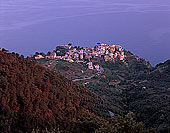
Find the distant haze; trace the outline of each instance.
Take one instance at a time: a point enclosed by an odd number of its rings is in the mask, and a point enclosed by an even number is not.
[[[170,58],[170,0],[50,0],[46,1],[40,0],[0,0],[0,47],[4,47],[12,52],[13,51],[17,52],[26,56],[34,53],[37,51],[41,52],[41,51],[45,52],[52,51],[58,45],[62,44],[73,43],[73,45],[77,45],[85,47],[93,47],[98,42],[113,44],[119,44],[121,45],[135,54],[149,61],[154,65]]]

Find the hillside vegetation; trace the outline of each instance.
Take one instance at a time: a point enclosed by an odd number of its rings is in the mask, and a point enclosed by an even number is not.
[[[43,130],[47,130],[51,131],[57,129],[65,129],[70,128],[71,130],[71,123],[80,120],[87,118],[91,119],[96,117],[89,111],[88,107],[90,106],[89,101],[90,98],[96,96],[82,86],[67,79],[62,76],[39,65],[34,61],[29,58],[25,59],[24,56],[20,56],[14,53],[8,53],[4,50],[0,52],[0,132],[7,132],[11,131],[14,132],[18,132],[22,131],[25,132],[29,132],[37,128]],[[92,130],[87,128],[85,131]]]
[[[3,48],[0,52],[0,132],[47,132],[63,133],[67,132],[72,133],[90,133],[94,132],[99,133],[132,133],[156,133],[156,130],[146,130],[146,128],[154,128],[158,130],[162,133],[170,131],[170,85],[169,81],[170,73],[170,61],[159,64],[155,67],[151,67],[149,63],[128,51],[125,52],[126,57],[124,61],[116,60],[114,62],[101,60],[103,58],[96,58],[92,60],[93,64],[98,64],[105,70],[91,78],[82,80],[77,83],[70,81],[76,78],[83,78],[93,75],[98,71],[87,69],[86,64],[72,63],[58,59],[53,60],[49,59],[42,59],[37,62],[16,53],[9,53]]]
[[[126,114],[130,111],[134,112],[135,115],[138,121],[143,121],[146,127],[159,129],[157,130],[161,131],[165,131],[169,130],[170,120],[169,116],[170,108],[170,89],[169,91],[170,85],[169,83],[170,73],[169,74],[170,69],[169,60],[154,67],[152,67],[148,62],[141,58],[135,55],[128,51],[125,52],[126,57],[124,62],[117,60],[114,62],[110,61],[106,62],[100,58],[92,60],[93,64],[99,64],[104,70],[102,74],[94,77],[94,78],[88,80],[78,81],[79,83],[83,84],[90,90],[100,96],[99,102],[94,100],[94,105],[90,108],[92,112],[95,112],[95,114],[106,119],[110,118],[112,114],[116,115],[117,114]],[[67,63],[67,65],[61,64],[60,61],[53,64],[55,66],[62,65],[59,70],[57,67],[53,67],[53,70],[58,71],[62,74],[63,73],[66,77],[72,79],[76,74],[77,76],[76,70],[80,68],[86,70],[87,66],[82,67],[79,63]],[[68,72],[63,69],[66,66],[69,68],[72,66],[75,66],[73,70],[75,72],[71,75],[67,74],[64,74]]]
[[[153,127],[163,132],[164,131],[170,130],[170,82],[169,84],[170,78],[170,62],[169,60],[164,63],[159,64],[148,72],[137,76],[135,80],[136,84],[137,85],[131,85],[126,91],[126,95],[128,103],[128,109],[132,111],[136,114],[138,120],[145,122],[148,127]]]

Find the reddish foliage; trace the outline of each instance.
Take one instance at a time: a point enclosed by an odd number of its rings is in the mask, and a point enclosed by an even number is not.
[[[25,59],[24,57],[14,53],[8,53],[4,50],[0,52],[0,131],[5,130],[4,128],[9,126],[14,127],[16,126],[25,130],[31,129],[37,126],[46,127],[50,125],[54,126],[56,125],[56,121],[60,120],[64,121],[65,120],[69,121],[70,120],[76,120],[88,115],[89,113],[87,105],[87,95],[91,95],[88,90],[81,86],[65,78],[64,77],[36,64],[37,63],[29,58]]]

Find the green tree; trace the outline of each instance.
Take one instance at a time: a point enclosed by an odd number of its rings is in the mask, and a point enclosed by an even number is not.
[[[50,50],[47,54],[47,56],[50,56],[51,54]]]
[[[36,56],[40,54],[39,52],[35,52],[34,56]]]
[[[41,52],[40,55],[42,55],[44,57],[47,55],[43,52]]]
[[[124,117],[119,115],[114,117],[115,118],[112,118],[109,122],[105,124],[100,128],[95,131],[95,133],[157,133],[153,130],[151,130],[149,131],[144,129],[144,124],[141,122],[136,122],[133,118],[133,113],[131,112],[124,116]]]

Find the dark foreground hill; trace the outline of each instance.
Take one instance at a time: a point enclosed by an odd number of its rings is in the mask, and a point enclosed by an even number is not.
[[[4,50],[0,52],[0,132],[4,133],[9,131],[16,132],[30,132],[34,129],[41,130],[45,130],[45,129],[50,131],[55,130],[60,130],[72,128],[71,122],[75,123],[85,118],[96,118],[88,109],[89,105],[89,100],[92,96],[95,97],[92,93],[82,86],[67,79],[62,76],[39,65],[37,65],[35,61],[33,61],[29,58],[25,59],[24,56],[20,56],[14,53],[8,53]],[[91,129],[86,127],[83,132],[90,132]],[[85,123],[83,126],[85,127]],[[81,124],[78,125],[81,126]]]

